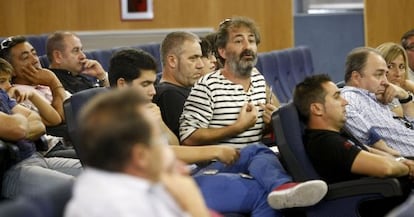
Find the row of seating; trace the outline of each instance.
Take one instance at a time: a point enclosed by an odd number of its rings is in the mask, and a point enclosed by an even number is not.
[[[294,87],[306,77],[314,74],[314,70],[311,52],[309,48],[305,46],[301,46],[282,50],[276,50],[258,54],[258,61],[256,66],[259,70],[264,75],[265,79],[272,88],[273,91],[276,95],[281,103],[287,103],[292,97]]]
[[[306,77],[312,75],[314,72],[312,57],[310,49],[304,46],[301,46],[282,50],[276,50],[268,52],[259,53],[256,67],[262,73],[281,103],[287,103],[292,97],[293,90],[296,85]],[[86,58],[98,60],[106,71],[108,71],[110,59],[113,53],[123,48],[113,48],[111,49],[106,49],[89,51],[85,51]],[[160,43],[151,43],[142,45],[132,46],[130,47],[145,50],[146,51],[155,57],[159,75],[162,69],[160,54]],[[45,67],[49,67],[49,62],[45,54],[40,57],[41,66]]]
[[[105,71],[109,71],[109,64],[112,54],[117,51],[123,48],[124,47],[119,47],[115,48],[107,49],[102,49],[86,51],[84,52],[87,58],[96,60],[101,63],[101,64]],[[151,54],[155,58],[157,65],[158,72],[161,72],[162,68],[161,66],[160,55],[160,44],[158,43],[151,43],[147,44],[131,46],[130,47],[132,48],[141,49]],[[43,67],[47,67],[49,66],[49,62],[46,55],[45,54],[39,56],[40,62],[42,66]]]

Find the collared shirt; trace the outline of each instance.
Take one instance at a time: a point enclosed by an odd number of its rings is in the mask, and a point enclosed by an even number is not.
[[[49,70],[53,71],[60,81],[65,89],[66,90],[70,92],[71,94],[84,90],[96,87],[100,87],[99,81],[95,78],[91,76],[84,74],[74,75],[70,72],[66,70],[53,68]]]
[[[223,76],[220,70],[207,74],[198,80],[192,89],[184,105],[183,111],[180,120],[180,138],[182,142],[196,130],[200,128],[220,128],[231,125],[238,119],[241,108],[248,102],[253,103],[258,111],[258,118],[254,126],[235,136],[218,142],[218,144],[224,144],[236,146],[240,148],[252,143],[258,142],[262,139],[262,135],[265,124],[263,118],[263,109],[258,105],[259,103],[266,104],[266,84],[263,76],[254,68],[251,75],[251,83],[248,91],[244,91],[243,86],[234,83]]]
[[[393,118],[394,114],[387,105],[380,103],[376,98],[375,94],[371,93],[366,90],[349,86],[345,86],[341,91],[342,95],[348,102],[346,109],[347,118],[345,128],[349,131],[364,144],[373,145],[369,142],[374,133],[376,133],[391,147],[401,152],[402,155],[409,156],[414,156],[414,131],[408,128],[398,120]]]
[[[189,217],[190,215],[183,211],[161,184],[155,184],[141,178],[122,173],[110,172],[90,168],[86,168],[82,174],[77,178],[73,192],[73,196],[66,208],[64,217],[136,217],[140,216],[151,217]]]

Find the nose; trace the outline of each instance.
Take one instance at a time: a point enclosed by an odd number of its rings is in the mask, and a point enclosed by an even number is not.
[[[344,106],[348,105],[348,101],[344,98],[341,96],[342,104]]]
[[[81,49],[80,54],[79,56],[81,60],[86,58],[86,55],[85,54]]]
[[[204,64],[201,58],[202,57],[198,57],[197,59],[196,66],[197,69],[202,69],[204,66]]]
[[[156,90],[154,85],[151,85],[149,92],[149,94],[152,98],[156,93]]]

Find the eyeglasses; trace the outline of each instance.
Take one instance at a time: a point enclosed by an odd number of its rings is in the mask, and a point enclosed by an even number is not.
[[[404,49],[408,51],[413,51],[414,53],[414,44],[409,44],[411,45],[404,46]]]
[[[0,43],[0,50],[8,49],[9,48],[14,46],[15,44],[14,40],[13,39],[15,38],[11,37],[9,37],[5,39]]]
[[[231,18],[227,18],[225,19],[219,23],[219,28],[221,28],[225,25],[231,22],[233,20]]]

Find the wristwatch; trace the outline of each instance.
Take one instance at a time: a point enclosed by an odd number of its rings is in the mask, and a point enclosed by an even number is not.
[[[408,94],[409,96],[405,99],[399,99],[398,101],[402,104],[408,103],[409,102],[413,100],[413,97],[411,93],[409,91]]]

